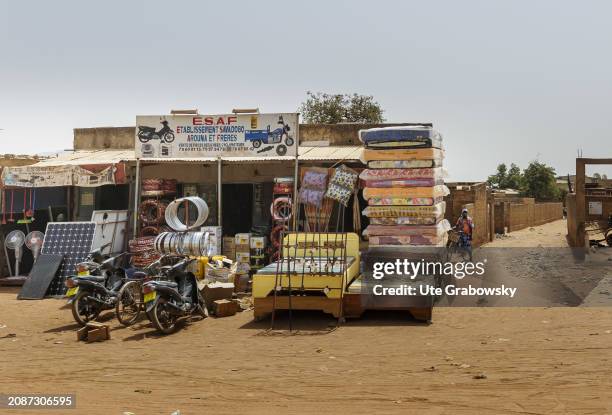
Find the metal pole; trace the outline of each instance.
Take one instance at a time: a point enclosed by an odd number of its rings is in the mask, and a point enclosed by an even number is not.
[[[296,209],[299,210],[298,199],[298,189],[299,169],[298,156],[297,153],[295,159],[294,179],[294,183],[293,206],[294,211],[293,214],[293,230],[297,232],[297,225],[298,227]]]
[[[217,210],[218,222],[217,226],[222,228],[222,161],[221,157],[218,157],[217,164]]]
[[[297,233],[299,223],[297,219],[296,208],[299,213],[298,196],[297,192],[298,190],[298,180],[300,172],[299,165],[298,161],[300,156],[300,115],[297,116],[297,121],[295,125],[295,171],[293,175],[293,228]]]
[[[138,211],[139,207],[140,185],[140,159],[136,159],[136,173],[134,191],[134,201],[133,224],[133,236],[134,240],[137,236],[138,232],[137,226],[138,228]]]

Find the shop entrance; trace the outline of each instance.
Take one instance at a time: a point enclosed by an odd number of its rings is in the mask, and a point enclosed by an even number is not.
[[[222,209],[223,231],[224,235],[234,235],[238,233],[249,233],[253,223],[252,213],[253,199],[253,184],[222,184]]]

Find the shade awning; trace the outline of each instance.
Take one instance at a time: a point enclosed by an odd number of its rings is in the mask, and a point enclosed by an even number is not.
[[[2,170],[2,184],[6,187],[49,187],[70,186],[93,187],[111,184],[121,184],[126,183],[126,173],[125,162],[135,160],[134,150],[93,150],[91,151],[78,151],[62,153],[55,157],[49,158],[31,165],[15,167],[7,167]]]

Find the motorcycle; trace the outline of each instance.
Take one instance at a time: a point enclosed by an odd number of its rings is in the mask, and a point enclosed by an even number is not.
[[[138,126],[139,131],[137,135],[140,142],[145,144],[151,140],[161,140],[162,143],[172,143],[175,138],[174,131],[168,126],[168,121],[165,120],[160,123],[164,126],[157,132],[154,127],[142,126]]]
[[[167,281],[158,280],[145,282],[143,286],[145,309],[147,315],[157,330],[164,334],[170,334],[174,332],[179,321],[197,314],[204,318],[206,317],[205,305],[204,300],[198,289],[195,274],[186,271],[187,266],[196,259],[184,259],[169,267],[162,267],[162,271],[167,277]]]
[[[84,262],[77,264],[77,275],[66,279],[65,284],[67,288],[66,296],[71,307],[73,316],[76,322],[83,326],[89,321],[95,320],[103,310],[114,309],[117,299],[117,294],[125,280],[125,271],[122,265],[127,253],[123,253],[113,257],[103,258],[100,253],[102,249],[93,251]]]
[[[130,275],[126,277],[125,281],[118,293],[118,299],[116,302],[116,315],[119,322],[125,326],[129,326],[135,323],[144,309],[144,301],[143,284],[154,279],[166,279],[167,270],[171,267],[162,267],[162,262],[170,255],[166,255],[161,257],[141,270],[137,270]]]

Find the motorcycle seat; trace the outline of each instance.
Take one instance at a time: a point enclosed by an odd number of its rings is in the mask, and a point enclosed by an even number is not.
[[[147,275],[147,273],[142,271],[135,271],[132,276],[131,278],[134,279],[142,279],[146,277]]]
[[[157,281],[156,284],[157,285],[172,288],[177,288],[178,286],[178,284],[174,282],[166,281]]]
[[[79,276],[75,277],[76,281],[82,280],[100,283],[104,283],[105,281],[105,277],[101,276],[96,276],[90,275],[88,276]]]

